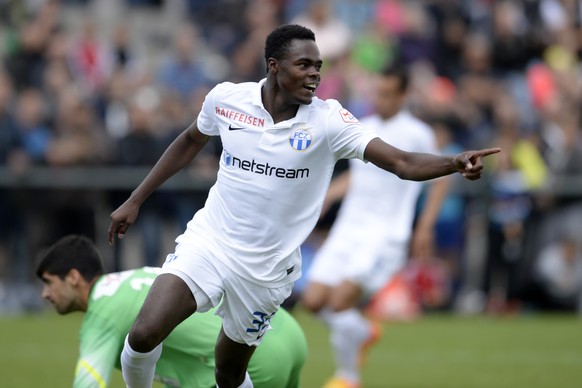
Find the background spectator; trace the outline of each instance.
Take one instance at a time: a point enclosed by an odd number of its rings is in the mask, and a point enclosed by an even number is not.
[[[582,251],[580,248],[580,239],[575,237],[565,235],[554,243],[549,244],[543,248],[537,257],[534,274],[534,279],[539,286],[537,297],[540,303],[541,307],[553,310],[558,310],[567,311],[579,308],[579,300],[582,294]]]

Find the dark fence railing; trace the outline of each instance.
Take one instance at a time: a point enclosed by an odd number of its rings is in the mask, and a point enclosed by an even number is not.
[[[130,190],[136,187],[147,174],[152,167],[124,167],[111,166],[107,167],[68,167],[64,168],[46,167],[33,167],[22,173],[17,174],[5,167],[0,167],[0,188],[37,189],[79,189],[102,190]],[[193,170],[184,169],[168,180],[160,189],[165,190],[181,190],[201,192],[208,190],[214,182],[214,178],[210,179],[200,176]],[[572,175],[554,176],[546,186],[538,191],[557,196],[582,198],[582,174],[580,175]],[[452,189],[474,196],[487,195],[488,180],[486,178],[479,181],[470,182],[464,181]]]
[[[148,167],[112,167],[68,167],[64,168],[44,167],[33,167],[22,173],[15,173],[4,167],[0,167],[0,188],[39,189],[88,189],[103,190],[132,189],[136,187],[152,168]],[[213,183],[213,179],[203,178],[199,176],[194,172],[186,169],[178,173],[167,181],[160,189],[199,191],[208,190]]]

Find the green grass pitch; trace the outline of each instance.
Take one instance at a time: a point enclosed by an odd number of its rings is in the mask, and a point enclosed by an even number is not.
[[[479,317],[461,317],[446,315],[429,315],[410,323],[385,323],[383,339],[372,349],[364,373],[364,387],[375,388],[437,388],[502,388],[572,388],[581,386],[582,376],[582,319],[572,315],[528,315],[505,318]],[[51,387],[58,388],[71,386],[77,350],[78,330],[83,315],[77,313],[63,318],[53,313],[17,317],[0,317],[0,386],[10,388]],[[328,332],[322,324],[298,310],[295,314],[305,330],[310,348],[308,360],[302,378],[303,388],[318,388],[333,371],[328,342]],[[116,372],[111,387],[123,387],[120,371]]]

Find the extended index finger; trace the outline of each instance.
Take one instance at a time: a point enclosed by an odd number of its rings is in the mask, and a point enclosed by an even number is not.
[[[475,152],[474,156],[482,157],[494,154],[501,152],[501,149],[499,148],[488,148],[490,149],[485,149],[479,150]]]

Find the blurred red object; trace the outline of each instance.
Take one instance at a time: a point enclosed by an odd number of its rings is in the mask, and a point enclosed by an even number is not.
[[[377,293],[374,296],[366,308],[366,315],[375,320],[384,321],[413,321],[421,314],[421,306],[409,282],[405,277],[403,273],[399,272]]]
[[[436,76],[431,83],[429,88],[430,92],[430,95],[433,99],[435,103],[447,105],[448,104],[452,104],[456,98],[457,92],[455,84],[449,79],[445,77]]]
[[[526,75],[527,82],[533,105],[537,108],[543,108],[554,98],[556,91],[555,81],[551,71],[545,64],[540,63],[532,65],[528,69]]]
[[[419,317],[424,309],[437,309],[445,306],[450,296],[450,276],[444,263],[438,259],[426,261],[411,259],[404,268],[393,277],[379,292],[375,294],[366,308],[366,313],[370,318],[382,321],[411,321]]]
[[[425,308],[436,309],[444,306],[450,295],[450,276],[443,261],[436,258],[428,261],[413,259],[410,260],[404,269],[403,275],[410,285],[421,306]]]

